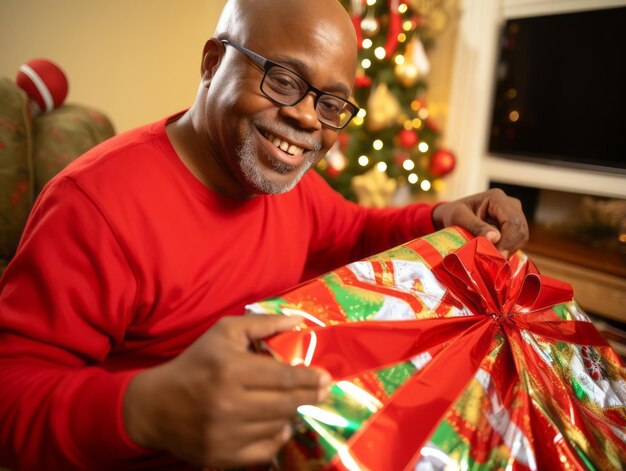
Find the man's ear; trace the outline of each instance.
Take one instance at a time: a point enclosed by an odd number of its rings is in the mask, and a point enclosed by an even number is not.
[[[216,38],[210,38],[204,45],[201,67],[201,82],[204,87],[208,88],[220,62],[225,49],[224,45]]]

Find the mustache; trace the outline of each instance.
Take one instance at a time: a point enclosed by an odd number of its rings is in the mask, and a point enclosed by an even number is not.
[[[291,141],[305,144],[314,151],[318,151],[321,150],[322,146],[321,142],[311,137],[309,134],[295,130],[293,127],[279,122],[266,123],[259,120],[254,120],[253,124],[259,128],[264,130],[274,135],[278,135]]]

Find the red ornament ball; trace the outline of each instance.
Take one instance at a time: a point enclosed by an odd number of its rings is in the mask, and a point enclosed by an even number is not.
[[[341,132],[339,132],[337,140],[339,147],[340,150],[345,152],[346,148],[347,148],[351,141],[351,137],[349,133],[345,131]]]
[[[364,74],[360,75],[355,76],[354,88],[366,88],[371,86],[372,84],[372,79],[368,76]]]
[[[439,149],[434,152],[430,159],[429,170],[431,174],[435,177],[442,177],[446,175],[451,172],[454,168],[456,163],[456,157],[451,151],[443,149]]]
[[[67,78],[65,73],[61,67],[55,63],[47,59],[33,59],[20,66],[16,79],[17,85],[25,91],[35,106],[34,112],[50,111],[62,104],[67,95],[69,86]]]
[[[398,145],[404,148],[409,149],[415,146],[419,141],[419,137],[418,133],[413,130],[402,129],[397,136],[398,141]]]

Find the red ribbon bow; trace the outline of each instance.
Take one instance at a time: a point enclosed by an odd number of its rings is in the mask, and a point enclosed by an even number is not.
[[[413,375],[367,423],[347,441],[351,457],[357,463],[367,463],[366,469],[381,470],[399,470],[414,467],[420,457],[420,450],[444,415],[475,375],[499,331],[509,339],[519,342],[522,330],[545,338],[584,345],[608,345],[589,321],[554,321],[549,313],[551,307],[573,299],[571,286],[540,274],[531,262],[520,264],[515,257],[510,265],[485,238],[476,238],[442,260],[432,271],[448,289],[442,302],[471,311],[474,315],[404,321],[364,321],[322,327],[311,325],[307,329],[279,334],[265,341],[269,349],[282,358],[306,358],[307,365],[325,368],[337,381],[404,361],[431,349],[440,350],[426,366]],[[331,464],[332,469],[347,469],[337,456]]]

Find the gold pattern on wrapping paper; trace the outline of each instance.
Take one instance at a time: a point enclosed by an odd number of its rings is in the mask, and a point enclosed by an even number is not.
[[[383,272],[382,275],[382,284],[388,286],[393,286],[395,285],[393,272],[389,271],[386,264],[383,264],[382,267]]]
[[[418,253],[414,250],[406,246],[402,245],[388,251],[383,254],[370,257],[369,260],[378,261],[382,263],[385,261],[395,259],[400,259],[406,261],[425,263],[424,258]]]
[[[463,417],[474,432],[476,426],[481,416],[482,409],[481,404],[484,394],[480,384],[474,379],[472,379],[463,393],[451,410],[455,416]]]
[[[427,241],[431,245],[443,256],[444,256],[458,249],[458,244],[459,240],[466,240],[456,229],[451,229],[445,232],[439,231],[422,237],[422,239]]]
[[[366,372],[358,377],[352,378],[350,381],[357,386],[363,389],[371,394],[383,403],[388,400],[388,396],[386,395],[384,386],[381,380],[375,373],[371,372]],[[376,383],[376,390],[372,391],[365,383],[361,378],[367,378],[368,383]]]
[[[572,442],[576,443],[584,453],[591,457],[592,461],[599,464],[599,469],[609,469],[613,468],[606,455],[597,453],[595,449],[589,442],[585,434],[571,423],[562,419],[562,414],[556,401],[555,397],[559,395],[569,395],[569,380],[568,387],[564,386],[563,382],[562,369],[558,366],[560,381],[553,381],[552,386],[560,390],[559,394],[551,395],[547,395],[543,388],[534,386],[541,384],[542,378],[535,378],[527,368],[518,368],[531,398],[533,404],[545,417],[547,421],[555,425],[562,435]],[[523,353],[517,342],[510,342],[513,353],[516,358],[524,358]],[[596,438],[601,439],[604,444],[606,441],[606,436]]]

